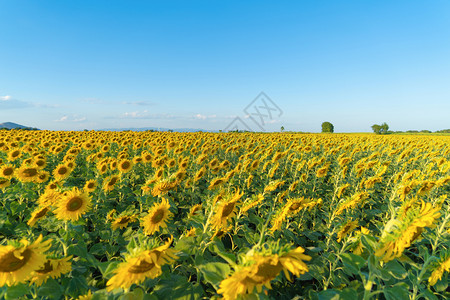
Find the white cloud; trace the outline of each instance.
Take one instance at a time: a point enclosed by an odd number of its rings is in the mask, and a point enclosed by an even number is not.
[[[200,114],[196,114],[194,117],[194,118],[204,120],[208,117],[207,116]]]
[[[59,119],[55,120],[55,122],[62,122],[67,120],[68,118],[68,116],[64,116]]]
[[[86,117],[76,116],[78,115],[73,115],[69,117],[68,115],[65,115],[60,118],[56,120],[53,121],[58,122],[82,122],[86,120],[87,119]]]
[[[140,111],[126,112],[119,116],[119,118],[124,119],[175,119],[180,118],[180,117],[168,114],[152,114],[147,110],[142,110],[144,111]]]
[[[13,98],[9,95],[4,95],[6,96],[0,96],[0,100],[5,101],[11,100]]]

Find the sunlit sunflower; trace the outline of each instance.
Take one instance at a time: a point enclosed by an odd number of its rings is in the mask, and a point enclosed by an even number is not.
[[[42,207],[51,206],[55,206],[58,201],[62,195],[56,189],[52,189],[46,188],[48,189],[45,189],[44,193],[39,196],[38,201],[39,205]]]
[[[312,258],[304,253],[304,249],[299,247],[282,255],[275,254],[264,256],[257,254],[249,258],[252,264],[244,267],[238,267],[234,274],[222,281],[218,293],[223,295],[226,300],[236,299],[239,295],[250,294],[256,289],[258,293],[262,292],[263,286],[271,290],[271,286],[270,282],[277,277],[280,272],[283,271],[287,278],[290,279],[289,271],[296,276],[298,276],[307,272],[308,268],[304,261],[308,261]]]
[[[31,283],[33,283],[37,286],[41,286],[44,283],[50,278],[54,278],[54,279],[59,277],[63,274],[69,273],[71,270],[71,262],[72,256],[71,256],[60,259],[55,259],[49,258],[44,264],[44,266],[34,271],[31,279]]]
[[[14,161],[19,158],[22,154],[21,150],[19,149],[14,149],[9,152],[8,152],[7,156],[9,161]]]
[[[83,188],[83,190],[89,193],[93,192],[93,190],[94,192],[97,186],[97,181],[93,179],[90,180],[88,180],[85,184]]]
[[[192,216],[196,215],[200,213],[202,209],[202,204],[197,204],[192,207],[191,208],[189,214],[191,216]]]
[[[47,206],[43,206],[45,207],[39,207],[36,209],[31,213],[31,217],[28,221],[27,224],[32,227],[33,226],[34,226],[36,222],[40,219],[44,218],[48,211],[50,211],[50,208]]]
[[[57,203],[57,207],[54,212],[55,212],[57,218],[63,220],[70,220],[74,221],[78,220],[81,216],[83,214],[90,208],[91,204],[91,200],[90,196],[86,192],[78,190],[78,188],[73,188],[72,190],[64,193],[61,198]]]
[[[147,216],[143,218],[141,224],[144,228],[144,232],[146,235],[150,235],[162,228],[168,227],[166,223],[173,215],[169,210],[170,209],[170,205],[167,199],[163,198],[161,203],[154,204],[152,208],[149,211]]]
[[[35,182],[40,183],[44,183],[49,180],[50,176],[48,172],[46,171],[41,170],[38,175],[35,180]]]
[[[122,159],[118,164],[117,168],[120,172],[124,173],[128,173],[133,167],[133,162],[127,159]]]
[[[0,167],[0,177],[11,179],[14,175],[15,168],[11,165],[4,165]]]
[[[226,227],[229,220],[234,217],[237,210],[237,204],[241,197],[242,197],[243,193],[240,193],[239,189],[237,189],[234,195],[224,198],[218,203],[211,221],[212,226],[217,230]]]
[[[447,253],[446,255],[437,262],[435,267],[428,280],[430,285],[432,286],[436,284],[440,279],[442,279],[444,272],[450,272],[450,253]]]
[[[22,166],[21,167],[15,170],[15,176],[19,181],[24,182],[32,182],[36,181],[37,176],[38,178],[39,173],[38,169],[34,167]]]
[[[35,159],[33,163],[33,165],[39,169],[40,170],[44,169],[46,165],[46,160],[44,159]]]
[[[0,178],[0,189],[6,188],[6,187],[10,186],[11,183],[9,179],[4,178]]]
[[[127,289],[133,284],[138,284],[149,278],[156,278],[162,274],[161,266],[173,263],[178,258],[175,254],[176,250],[168,249],[173,240],[171,237],[164,245],[148,250],[136,250],[134,253],[127,255],[125,262],[120,263],[115,271],[115,275],[107,282],[107,292],[119,288]]]
[[[37,270],[44,266],[46,259],[46,255],[44,254],[50,247],[50,240],[42,242],[43,238],[41,234],[31,245],[25,238],[15,245],[0,246],[0,286],[6,285],[11,286],[28,280],[32,276],[32,272]]]
[[[170,179],[169,179],[158,182],[153,188],[152,191],[152,195],[156,197],[156,196],[163,195],[167,194],[169,191],[174,189],[177,187],[178,183],[177,181],[170,181]]]
[[[113,190],[116,183],[120,181],[120,176],[116,175],[112,175],[104,179],[103,184],[103,190],[106,192],[112,191]]]
[[[130,223],[136,220],[135,216],[131,215],[127,215],[129,216],[123,216],[115,218],[113,222],[111,224],[112,229],[115,230],[119,228],[121,229],[127,227],[129,223]]]
[[[65,179],[70,176],[71,170],[68,166],[64,164],[60,164],[54,169],[52,173],[55,180],[60,181]]]

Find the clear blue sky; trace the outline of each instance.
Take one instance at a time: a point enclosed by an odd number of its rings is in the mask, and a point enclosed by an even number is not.
[[[45,129],[79,130],[124,127],[150,127],[223,129],[237,116],[255,130],[243,110],[263,90],[283,112],[264,124],[265,131],[278,130],[282,125],[288,130],[319,132],[322,121],[332,121],[337,132],[370,131],[371,124],[387,122],[393,130],[450,128],[450,0],[427,1],[211,1],[45,1],[0,0],[0,123],[9,121]]]

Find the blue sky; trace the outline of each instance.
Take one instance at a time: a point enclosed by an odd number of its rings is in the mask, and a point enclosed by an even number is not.
[[[263,129],[269,131],[281,129],[318,132],[323,121],[333,122],[336,132],[353,132],[370,131],[371,124],[387,122],[393,130],[423,129],[436,130],[450,127],[450,1],[229,1],[49,1],[0,0],[0,123],[9,121],[44,129],[69,130],[138,127],[199,128],[215,130],[224,129],[237,116],[254,131],[258,128],[243,110],[263,91],[281,110],[264,121]]]

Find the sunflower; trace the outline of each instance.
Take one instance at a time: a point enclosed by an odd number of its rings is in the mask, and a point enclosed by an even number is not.
[[[0,189],[6,188],[6,187],[10,186],[11,183],[9,179],[4,178],[0,178]]]
[[[89,193],[94,192],[97,186],[97,181],[93,179],[89,180],[85,183],[83,190]]]
[[[201,212],[202,208],[202,204],[197,204],[193,206],[190,210],[189,215],[192,216],[196,215]]]
[[[112,229],[115,230],[119,228],[121,229],[127,227],[129,223],[130,223],[136,220],[135,216],[131,215],[126,215],[128,216],[123,216],[115,218],[115,219],[111,224]]]
[[[78,188],[73,188],[72,190],[64,193],[62,197],[57,204],[57,208],[55,209],[55,213],[57,218],[63,220],[71,220],[75,221],[79,219],[81,215],[89,209],[91,205],[91,200],[90,196],[86,192],[78,190]]]
[[[52,173],[54,178],[58,181],[66,179],[70,174],[71,173],[71,169],[66,165],[64,164],[60,164],[54,169]]]
[[[38,175],[36,179],[35,178],[35,182],[40,183],[44,183],[49,180],[50,176],[48,172],[47,171],[43,171],[41,170]]]
[[[49,206],[53,206],[57,203],[61,196],[61,194],[55,189],[46,188],[44,193],[39,196],[38,201],[39,205],[42,207]]]
[[[436,284],[442,277],[445,271],[446,272],[450,272],[450,253],[449,253],[444,256],[444,257],[440,259],[430,276],[428,280],[430,285],[432,286]]]
[[[263,256],[258,254],[252,256],[248,258],[251,263],[250,265],[242,267],[238,267],[234,274],[222,281],[218,293],[223,295],[225,300],[232,299],[236,299],[239,295],[250,294],[256,289],[258,293],[262,292],[263,285],[270,290],[271,288],[270,282],[277,277],[280,272],[283,271],[286,277],[290,279],[289,271],[296,276],[298,276],[307,272],[308,268],[304,261],[308,261],[312,258],[304,253],[304,249],[299,247],[282,255],[272,254]]]
[[[43,238],[41,234],[36,240],[36,241],[31,244],[25,239],[21,240],[17,245],[0,246],[0,286],[6,285],[11,286],[28,280],[32,276],[32,272],[37,270],[44,266],[46,259],[46,255],[44,254],[50,247],[50,241],[42,242]]]
[[[14,176],[14,172],[15,170],[13,166],[9,165],[3,165],[0,169],[0,177],[1,177],[5,178],[10,179]]]
[[[104,179],[103,184],[103,190],[106,192],[112,191],[113,190],[116,183],[120,181],[120,176],[116,175],[112,175]]]
[[[168,227],[167,226],[166,222],[174,215],[169,211],[170,205],[164,197],[161,202],[162,203],[155,204],[149,211],[147,216],[142,219],[142,224],[141,224],[144,228],[144,232],[146,235],[150,235],[162,228]]]
[[[228,222],[231,218],[235,216],[235,212],[237,211],[237,204],[244,193],[240,193],[238,188],[233,196],[221,200],[216,209],[211,221],[212,226],[217,230],[221,229],[226,227]]]
[[[50,211],[50,210],[49,206],[45,206],[43,207],[39,207],[32,212],[31,217],[28,221],[27,224],[32,227],[33,226],[34,226],[36,222],[40,219],[44,218],[48,211]]]
[[[16,175],[15,176],[22,182],[32,182],[36,181],[37,176],[38,178],[39,173],[38,169],[34,167],[22,166],[15,171]]]
[[[164,180],[155,185],[152,190],[152,195],[155,197],[160,195],[164,195],[168,193],[169,191],[174,189],[177,187],[178,183],[179,182],[175,181]]]
[[[72,256],[71,256],[60,259],[49,259],[45,262],[43,267],[39,269],[34,271],[31,279],[31,283],[35,283],[37,287],[40,286],[44,283],[50,278],[57,278],[64,274],[71,272],[71,261]]]
[[[19,158],[22,154],[20,149],[15,149],[8,152],[7,157],[8,155],[8,160],[12,162],[13,161],[14,161]]]
[[[34,166],[40,170],[44,169],[46,165],[46,160],[44,159],[35,159],[33,163]]]
[[[124,159],[119,162],[117,167],[119,171],[123,173],[127,173],[131,170],[133,166],[133,162],[127,159]]]
[[[149,278],[154,279],[162,274],[161,266],[173,263],[178,258],[175,254],[175,250],[168,248],[172,242],[173,238],[170,238],[164,245],[148,250],[137,250],[126,257],[126,261],[119,264],[119,265],[115,271],[115,275],[107,282],[107,291],[111,291],[117,288],[127,289],[133,284],[138,284]]]
[[[341,242],[341,240],[356,228],[357,228],[358,224],[359,223],[355,220],[351,221],[349,221],[343,225],[340,229],[337,234],[337,242]]]

